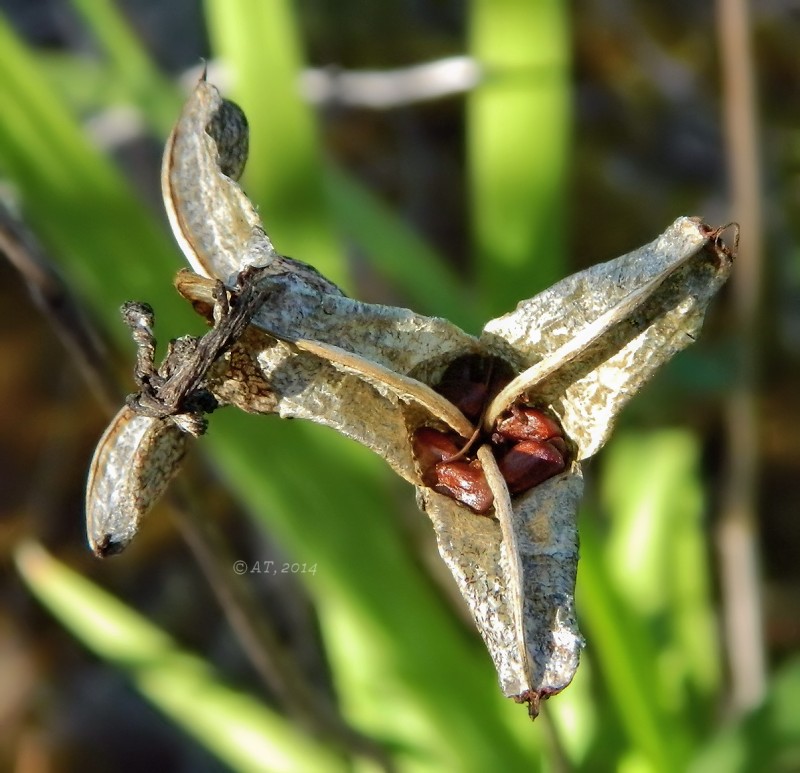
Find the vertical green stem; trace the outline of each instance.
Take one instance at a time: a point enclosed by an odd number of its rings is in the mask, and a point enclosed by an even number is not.
[[[468,49],[485,71],[485,81],[469,98],[467,110],[467,146],[472,223],[477,276],[488,304],[489,317],[512,309],[521,297],[528,297],[548,286],[563,273],[564,255],[565,196],[570,138],[569,36],[566,4],[557,0],[473,0]]]

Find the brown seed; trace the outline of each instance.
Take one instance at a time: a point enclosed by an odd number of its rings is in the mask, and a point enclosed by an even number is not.
[[[561,452],[552,443],[532,440],[520,442],[507,452],[498,464],[500,470],[508,485],[510,493],[514,494],[526,491],[563,471],[565,467],[565,461]]]
[[[434,467],[435,481],[432,486],[437,492],[448,496],[466,506],[477,513],[484,514],[492,507],[494,499],[479,462],[475,461],[469,462],[459,460],[451,462],[441,462]]]
[[[528,441],[545,441],[555,437],[563,436],[563,431],[556,421],[541,411],[536,409],[511,405],[510,414],[498,421],[495,432],[505,440]]]
[[[452,436],[437,430],[428,427],[424,427],[417,430],[413,435],[412,442],[414,454],[424,475],[438,463],[455,455],[459,452],[459,447]]]

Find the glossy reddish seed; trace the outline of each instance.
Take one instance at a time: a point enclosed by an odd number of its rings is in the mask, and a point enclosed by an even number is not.
[[[477,461],[469,462],[458,460],[451,462],[441,462],[435,466],[434,471],[435,481],[432,486],[433,490],[452,498],[479,514],[485,514],[493,506],[493,496],[480,465]]]
[[[417,430],[414,434],[412,440],[413,450],[421,468],[424,472],[436,464],[457,455],[460,449],[453,436],[428,427],[424,427]]]
[[[491,433],[483,433],[469,443],[455,434],[424,427],[415,431],[412,438],[413,449],[424,485],[452,498],[477,513],[487,513],[493,505],[493,496],[475,454],[475,446],[490,442],[511,495],[522,493],[564,470],[568,451],[561,427],[557,421],[541,410],[516,403],[502,416]],[[448,366],[436,390],[462,411],[469,419],[476,422],[482,415],[485,404],[510,379],[508,366],[497,358],[490,362],[468,356],[458,359]]]
[[[528,441],[545,441],[555,437],[561,437],[564,433],[556,421],[541,411],[533,408],[521,407],[511,405],[510,414],[498,421],[495,433],[505,440]]]
[[[511,493],[521,493],[539,484],[563,471],[566,465],[563,455],[551,442],[533,441],[519,442],[505,454],[498,464],[500,470],[507,483]]]

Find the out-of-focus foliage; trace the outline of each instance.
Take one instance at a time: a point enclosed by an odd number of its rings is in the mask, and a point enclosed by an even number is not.
[[[475,332],[488,312],[501,312],[577,267],[625,252],[651,238],[678,214],[703,214],[711,223],[736,217],[726,212],[710,18],[699,8],[682,20],[631,5],[625,18],[614,16],[605,2],[581,3],[574,19],[556,1],[476,0],[466,13],[460,4],[338,4],[207,0],[200,17],[190,2],[150,18],[143,4],[128,2],[129,19],[112,0],[71,0],[50,37],[24,25],[24,12],[0,16],[0,181],[112,345],[109,368],[133,361],[117,307],[130,298],[154,304],[161,340],[203,328],[170,287],[181,257],[167,230],[157,193],[159,151],[183,99],[178,80],[155,61],[182,54],[184,68],[206,56],[225,65],[225,91],[242,105],[250,118],[252,154],[244,182],[279,250],[316,265],[358,295],[448,317]],[[725,646],[720,634],[712,527],[721,454],[719,407],[728,376],[725,299],[712,309],[707,335],[631,405],[617,436],[590,471],[590,493],[582,520],[578,604],[588,648],[574,685],[548,703],[536,724],[499,693],[489,658],[458,604],[410,491],[365,450],[317,427],[220,411],[200,447],[207,454],[185,478],[197,491],[198,517],[220,521],[251,571],[270,561],[316,567],[314,573],[247,572],[264,612],[321,694],[334,695],[348,723],[386,747],[399,770],[529,770],[563,765],[572,770],[793,770],[799,763],[797,631],[797,569],[789,548],[800,545],[798,511],[798,402],[789,378],[798,371],[796,255],[775,241],[775,273],[789,277],[775,306],[775,378],[764,398],[767,477],[783,495],[763,500],[771,598],[768,645],[776,663],[765,704],[751,714],[728,721]],[[15,576],[7,574],[0,609],[8,717],[1,764],[52,757],[58,769],[140,769],[145,765],[200,769],[332,769],[341,754],[281,717],[273,695],[257,684],[162,507],[152,514],[129,554],[99,565],[83,546],[81,488],[89,454],[105,420],[34,313],[11,270],[3,264],[3,389],[0,480],[9,512],[1,544],[9,553],[24,534],[41,537],[72,570],[21,547],[17,555],[26,584],[64,627],[51,622]],[[468,95],[377,114],[331,105],[316,110],[298,96],[298,75],[307,62],[365,68],[399,66],[464,52],[487,64],[486,80]],[[100,584],[148,617],[146,625],[95,587]],[[775,46],[786,78],[800,79],[800,71]],[[130,685],[168,717],[152,714]],[[112,630],[123,636],[124,650],[110,646]]]

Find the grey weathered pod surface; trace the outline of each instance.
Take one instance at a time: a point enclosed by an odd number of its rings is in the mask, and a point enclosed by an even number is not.
[[[578,665],[582,641],[575,618],[574,593],[578,553],[576,519],[582,488],[581,461],[595,454],[605,441],[620,410],[662,363],[697,338],[708,303],[730,274],[732,258],[714,229],[693,218],[680,218],[653,242],[624,256],[573,275],[486,326],[478,339],[445,320],[350,299],[311,267],[276,253],[250,203],[235,181],[247,152],[236,140],[240,118],[226,106],[212,86],[202,81],[188,102],[165,153],[165,197],[176,237],[198,275],[182,271],[176,282],[179,291],[213,322],[214,278],[230,286],[246,267],[261,266],[252,280],[269,288],[268,300],[253,314],[252,323],[207,372],[207,386],[219,401],[252,413],[270,413],[322,423],[374,450],[418,490],[418,502],[431,519],[443,560],[449,567],[493,659],[504,694],[528,702],[534,715],[540,700],[567,687]],[[560,422],[570,451],[564,471],[523,493],[511,496],[488,441],[495,421],[517,401],[545,408]],[[493,495],[494,508],[483,516],[426,486],[413,444],[414,432],[428,427],[478,442],[475,451]],[[504,362],[514,377],[487,405],[483,416],[474,422],[435,389],[450,364],[466,355]],[[191,184],[191,170],[199,172],[199,184]]]
[[[241,268],[253,230],[260,225],[260,218],[247,197],[236,183],[243,170],[248,152],[249,132],[245,115],[237,105],[221,98],[218,91],[205,81],[204,75],[185,105],[166,145],[162,162],[161,188],[166,210],[174,235],[191,266],[197,273],[230,281]],[[271,245],[268,244],[264,262],[268,261]]]
[[[163,494],[169,482],[177,473],[186,450],[187,436],[171,421],[139,415],[126,406],[119,411],[98,443],[90,468],[86,496],[87,535],[92,550],[100,557],[122,552],[136,534],[142,519]]]
[[[579,447],[579,458],[589,458],[604,444],[620,410],[662,364],[696,340],[701,330],[707,306],[728,278],[733,263],[717,232],[696,218],[682,217],[676,220],[665,232],[650,243],[623,256],[572,275],[532,299],[520,303],[515,311],[487,323],[480,339],[493,349],[515,359],[523,373],[519,382],[500,395],[487,413],[488,422],[498,415],[515,392],[530,392],[545,404],[562,406],[559,414],[566,431]]]

